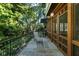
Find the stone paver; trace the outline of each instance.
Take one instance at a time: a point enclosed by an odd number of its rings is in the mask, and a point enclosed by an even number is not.
[[[45,38],[43,37],[39,37],[37,32],[34,33],[35,37],[35,38],[31,40],[28,44],[22,51],[23,52],[19,52],[21,53],[17,56],[63,56],[63,55],[51,41],[46,37]]]

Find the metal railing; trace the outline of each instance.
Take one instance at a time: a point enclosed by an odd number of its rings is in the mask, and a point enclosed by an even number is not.
[[[33,37],[32,34],[24,34],[26,35],[22,35],[12,38],[6,38],[1,41],[0,42],[0,56],[12,56],[17,55],[18,52],[26,45],[27,45],[27,44],[32,38]]]

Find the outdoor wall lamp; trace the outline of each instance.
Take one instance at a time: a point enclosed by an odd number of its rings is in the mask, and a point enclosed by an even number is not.
[[[54,15],[54,13],[51,13],[50,16],[53,17]]]

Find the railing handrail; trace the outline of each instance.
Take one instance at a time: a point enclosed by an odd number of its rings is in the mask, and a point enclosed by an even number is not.
[[[20,35],[18,36],[13,38],[12,36],[12,38],[10,37],[6,38],[8,37],[2,39],[1,41],[0,39],[0,43],[2,43],[6,41],[8,41],[12,39],[17,39],[15,38],[23,37],[25,35]],[[4,41],[4,39],[5,39],[5,40]]]
[[[1,55],[16,55],[18,52],[17,51],[20,51],[20,49],[22,49],[30,40],[33,37],[31,36],[32,34],[30,33],[19,35],[17,37],[16,36],[10,37],[9,38],[4,38],[3,40],[0,41],[0,49],[1,51],[4,51],[0,53]],[[27,39],[22,40],[22,37],[28,37]],[[16,48],[16,49],[13,49],[13,48]],[[19,38],[21,38],[20,40]],[[25,45],[23,45],[25,43]],[[29,35],[31,35],[29,36]],[[4,39],[6,39],[4,40]],[[14,40],[15,39],[15,40]],[[13,46],[14,46],[14,47]],[[8,48],[9,47],[9,48]],[[7,50],[8,49],[8,50]]]

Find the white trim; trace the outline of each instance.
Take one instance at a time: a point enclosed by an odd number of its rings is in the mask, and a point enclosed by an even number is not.
[[[46,17],[49,10],[52,3],[47,3],[46,5],[45,12]]]

